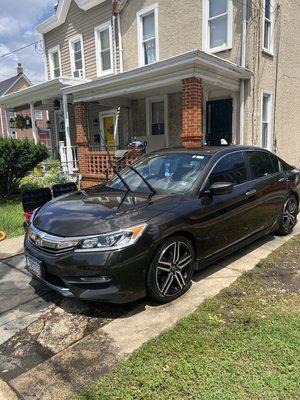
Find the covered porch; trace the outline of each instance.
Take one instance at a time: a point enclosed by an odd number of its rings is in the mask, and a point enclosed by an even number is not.
[[[60,158],[64,169],[65,170],[72,173],[77,170],[77,155],[75,118],[73,105],[67,95],[62,95],[62,89],[86,82],[86,80],[70,77],[60,77],[27,88],[2,97],[0,101],[5,110],[7,125],[8,136],[12,137],[13,128],[10,123],[15,115],[26,112],[29,127],[23,135],[29,138],[36,142],[40,141],[48,147],[50,155],[54,159]],[[47,120],[41,124],[36,118],[38,111],[46,110]]]
[[[134,138],[147,142],[147,151],[150,152],[161,148],[178,146],[197,147],[207,144],[215,145],[240,143],[240,81],[251,78],[251,71],[212,55],[197,50],[176,57],[99,80],[61,90],[74,103],[76,131],[76,143],[78,147],[78,157],[83,186],[89,186],[105,178],[105,172],[109,167],[108,158],[104,148],[104,140],[115,160],[123,154],[120,150],[126,150]],[[128,162],[131,162],[139,155],[131,151]]]

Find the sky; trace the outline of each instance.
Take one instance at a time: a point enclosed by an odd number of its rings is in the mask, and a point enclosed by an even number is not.
[[[21,62],[24,68],[24,71],[33,83],[38,83],[45,80],[43,51],[41,42],[36,46],[31,46],[26,49],[17,52],[13,55],[1,58],[1,56],[9,52],[27,45],[36,41],[41,40],[41,36],[36,32],[35,27],[38,23],[46,19],[54,13],[54,5],[58,0],[0,0],[0,82],[16,74],[17,63]]]

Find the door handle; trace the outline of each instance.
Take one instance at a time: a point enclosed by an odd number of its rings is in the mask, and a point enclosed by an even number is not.
[[[279,182],[287,182],[290,180],[286,177],[283,177],[279,179]]]
[[[255,190],[257,189],[251,189],[246,192],[246,196],[250,196],[255,195],[257,191]]]

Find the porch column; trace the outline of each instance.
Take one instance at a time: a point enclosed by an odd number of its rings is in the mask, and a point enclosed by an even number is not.
[[[36,124],[35,112],[34,107],[34,103],[32,102],[30,102],[30,110],[31,116],[32,128],[32,132],[34,140],[34,143],[37,144],[38,138],[38,130]]]
[[[86,104],[81,102],[75,104],[75,112],[76,134],[76,143],[78,147],[78,158],[80,174],[83,176],[88,174],[88,161],[87,157],[88,147],[88,140],[87,136],[88,130],[88,124],[87,117],[88,119]]]
[[[68,172],[72,174],[74,171],[74,163],[72,147],[71,143],[70,128],[69,118],[68,105],[68,96],[64,94],[63,97],[63,103],[64,119],[65,125],[66,145],[66,154],[67,168]]]
[[[182,115],[183,123],[181,136],[183,143],[184,147],[196,147],[203,146],[202,137],[203,139],[202,124],[203,102],[203,93],[202,80],[195,77],[190,77],[192,78],[182,79],[182,86],[183,106]]]

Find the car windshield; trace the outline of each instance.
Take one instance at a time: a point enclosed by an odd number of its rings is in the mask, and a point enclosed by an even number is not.
[[[171,153],[163,155],[151,155],[143,158],[134,164],[134,170],[127,167],[120,174],[131,191],[149,193],[151,187],[158,193],[183,193],[189,190],[194,184],[202,171],[212,156],[206,154],[180,153]],[[117,175],[107,184],[108,187],[119,190],[126,190],[125,186]]]

